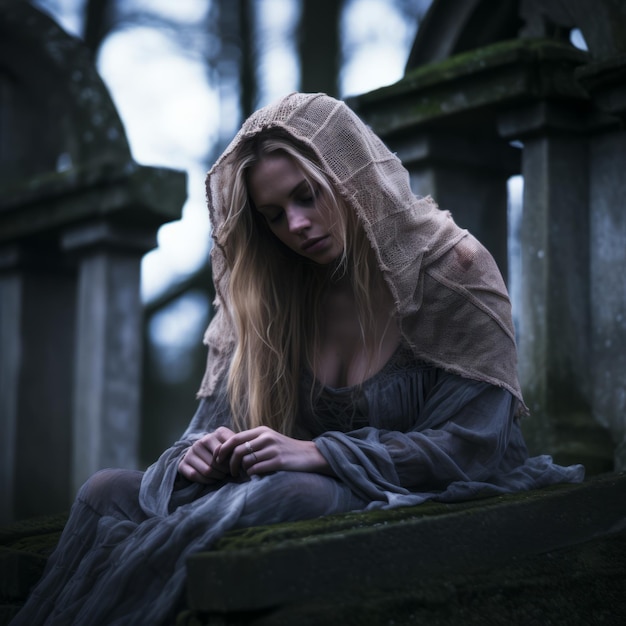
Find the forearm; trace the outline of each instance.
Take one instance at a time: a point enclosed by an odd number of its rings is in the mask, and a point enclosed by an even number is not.
[[[377,428],[372,426],[348,433],[329,432],[316,439],[317,446],[338,477],[346,483],[368,481],[386,490],[394,488],[412,490],[439,489],[454,481],[483,480],[495,471],[507,449],[515,406],[514,400],[508,391],[472,381],[459,383],[461,402],[442,403],[440,398],[455,390],[449,385],[440,387],[431,404],[427,403],[412,430],[405,432]]]

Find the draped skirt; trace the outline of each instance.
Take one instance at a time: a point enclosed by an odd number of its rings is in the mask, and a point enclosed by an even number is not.
[[[186,575],[185,561],[190,554],[209,548],[229,529],[305,519],[364,508],[367,504],[355,496],[349,488],[336,479],[311,473],[283,472],[205,488],[198,498],[196,488],[191,502],[184,502],[184,491],[176,494],[177,506],[166,516],[157,516],[146,513],[138,501],[143,472],[127,470],[102,470],[90,478],[80,490],[56,550],[50,558],[43,576],[12,625],[104,625],[172,623],[182,599]]]

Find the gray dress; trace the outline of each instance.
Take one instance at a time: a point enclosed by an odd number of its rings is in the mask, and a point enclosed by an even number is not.
[[[80,490],[58,547],[50,559],[46,571],[13,624],[170,624],[180,601],[186,575],[185,562],[189,554],[210,548],[226,531],[234,528],[311,518],[332,513],[413,505],[429,500],[451,502],[583,480],[582,466],[560,467],[547,455],[529,459],[518,422],[514,417],[518,401],[505,389],[462,378],[416,360],[402,347],[380,372],[360,386],[337,389],[316,385],[311,376],[304,374],[298,435],[314,440],[338,478],[300,472],[279,472],[261,477],[233,479],[216,487],[187,482],[178,475],[177,466],[182,454],[193,441],[222,424],[229,425],[230,416],[223,392],[203,400],[184,435],[144,473],[109,469],[95,474]]]

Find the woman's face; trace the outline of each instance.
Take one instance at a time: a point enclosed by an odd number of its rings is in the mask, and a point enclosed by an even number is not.
[[[264,157],[250,169],[248,176],[248,190],[256,209],[265,219],[270,229],[279,240],[294,252],[315,262],[324,265],[332,263],[343,253],[342,244],[334,237],[328,212],[320,209],[318,192],[309,185],[303,173],[292,159],[283,153],[275,153]]]

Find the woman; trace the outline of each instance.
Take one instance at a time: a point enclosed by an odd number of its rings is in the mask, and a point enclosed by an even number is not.
[[[331,513],[418,504],[426,500],[452,501],[583,480],[582,466],[558,467],[547,456],[528,458],[518,420],[525,410],[516,374],[516,353],[507,292],[489,252],[430,200],[412,195],[406,170],[346,105],[322,94],[293,94],[253,114],[207,176],[207,194],[215,241],[212,257],[218,309],[206,335],[209,357],[197,412],[185,434],[145,473],[109,470],[97,473],[81,489],[61,541],[42,579],[15,623],[154,624],[170,620],[183,588],[187,555],[206,548],[230,528],[308,518]]]

